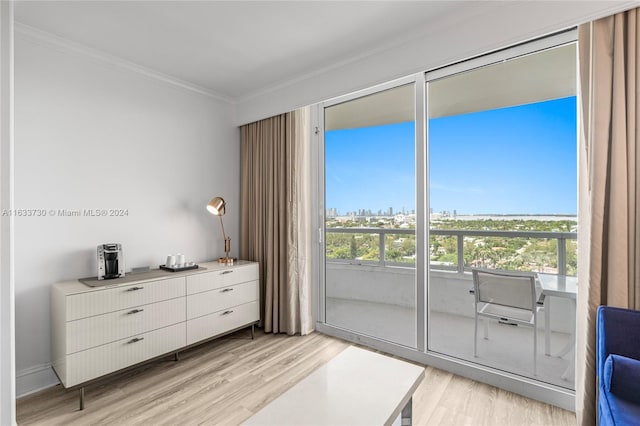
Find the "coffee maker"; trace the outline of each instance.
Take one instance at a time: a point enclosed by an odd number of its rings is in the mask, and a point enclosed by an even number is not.
[[[97,260],[98,280],[111,279],[117,278],[125,276],[125,266],[122,245],[115,243],[97,245]]]

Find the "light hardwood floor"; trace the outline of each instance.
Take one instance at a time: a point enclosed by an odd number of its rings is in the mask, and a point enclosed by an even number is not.
[[[78,391],[67,391],[58,386],[18,399],[17,414],[19,424],[75,424],[79,425],[94,424],[124,425],[145,424],[212,424],[229,425],[238,424],[350,345],[348,342],[317,333],[302,337],[256,333],[256,339],[252,341],[245,330],[182,352],[177,363],[170,357],[95,383],[86,388],[86,406],[84,411],[78,411]],[[574,413],[439,370],[427,366],[424,379],[414,395],[414,425],[576,425]]]

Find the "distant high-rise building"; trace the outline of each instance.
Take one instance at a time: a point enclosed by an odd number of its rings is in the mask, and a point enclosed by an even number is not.
[[[389,207],[388,211],[388,215],[391,216],[393,215],[393,207]]]
[[[329,208],[327,211],[327,217],[332,218],[338,217],[337,216],[337,209],[335,208]]]

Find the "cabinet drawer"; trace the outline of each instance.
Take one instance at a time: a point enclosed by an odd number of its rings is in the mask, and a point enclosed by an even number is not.
[[[216,289],[250,281],[258,280],[258,264],[252,264],[247,266],[237,267],[231,267],[221,270],[187,276],[187,294],[193,294]]]
[[[97,290],[68,296],[67,301],[66,320],[70,321],[91,316],[112,312],[156,302],[180,297],[185,295],[185,277],[167,279]]]
[[[66,353],[69,354],[125,338],[186,321],[186,301],[184,297],[180,297],[161,302],[145,305],[105,314],[67,322],[67,344]]]
[[[187,296],[187,319],[191,319],[209,314],[235,306],[258,300],[258,281],[253,281],[231,286],[217,289]]]
[[[156,330],[136,336],[140,341],[133,341],[133,338],[128,338],[105,345],[72,354],[67,356],[67,381],[62,380],[65,387],[70,387],[101,376],[175,350],[185,345],[185,322]]]
[[[251,323],[259,320],[259,303],[255,301],[243,305],[237,306],[221,311],[187,321],[187,344],[189,345],[200,341]]]

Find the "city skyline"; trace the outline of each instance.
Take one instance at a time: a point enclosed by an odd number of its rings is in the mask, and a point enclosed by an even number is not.
[[[409,210],[405,208],[396,209],[391,206],[385,209],[379,209],[375,210],[362,208],[351,211],[343,212],[335,208],[330,207],[326,209],[326,215],[329,217],[343,216],[347,216],[353,214],[360,216],[389,216],[399,214],[407,215],[410,214],[415,214],[415,209]]]
[[[459,215],[575,215],[577,210],[577,190],[576,97],[569,97],[549,101],[433,119],[429,119],[429,203],[435,212],[456,210]],[[325,135],[326,206],[343,214],[361,210],[384,211],[391,207],[395,210],[415,211],[415,126],[413,121],[372,127],[328,131]]]
[[[577,217],[576,213],[459,213],[456,209],[437,211],[430,210],[429,215],[435,215],[449,217],[537,217]],[[416,210],[399,209],[397,210],[390,207],[386,209],[379,209],[375,210],[362,208],[356,210],[343,212],[335,208],[329,207],[324,210],[327,217],[341,217],[353,215],[358,216],[391,216],[400,214],[403,215],[416,215]]]

